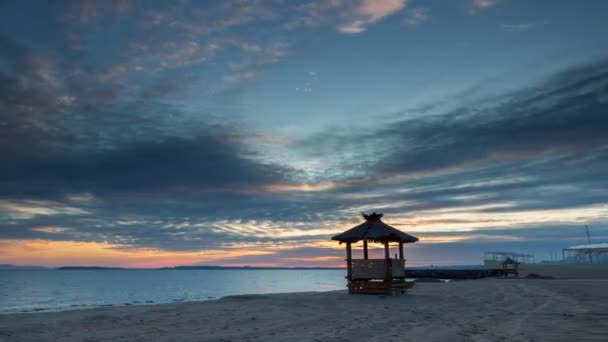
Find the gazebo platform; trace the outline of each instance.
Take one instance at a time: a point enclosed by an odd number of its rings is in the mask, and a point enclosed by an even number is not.
[[[394,280],[391,282],[382,281],[360,280],[352,280],[347,284],[349,293],[354,294],[380,294],[391,295],[402,294],[406,293],[407,289],[413,285],[413,283],[399,280]]]

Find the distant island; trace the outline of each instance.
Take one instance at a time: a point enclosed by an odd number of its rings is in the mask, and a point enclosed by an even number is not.
[[[311,269],[309,270],[327,269],[339,269],[341,268],[323,267],[267,267],[245,266],[227,266],[205,265],[192,265],[188,266],[177,266],[173,267],[151,268],[130,268],[114,267],[92,266],[64,266],[56,268],[59,270],[224,270],[222,269],[231,270],[237,270],[250,269],[255,270],[264,269],[273,270],[271,269],[282,270],[296,269],[300,270]]]
[[[50,268],[39,266],[21,266],[10,264],[0,264],[0,270],[43,270],[48,269]]]
[[[323,270],[325,269],[330,270],[334,270],[343,269],[340,267],[269,267],[247,266],[226,266],[204,265],[192,265],[188,266],[184,266],[166,267],[160,269],[179,270],[191,270],[202,269],[207,270],[212,269],[245,270],[243,269],[268,270]]]
[[[129,270],[128,268],[112,267],[91,266],[63,266],[56,269],[61,270]]]
[[[249,269],[254,270],[265,269],[270,270],[274,269],[279,270],[289,270],[291,269],[304,270],[308,269],[313,270],[325,269],[332,270],[342,269],[338,267],[268,267],[246,266],[229,266],[207,265],[189,265],[187,266],[180,266],[156,268],[133,268],[115,267],[93,266],[63,266],[54,268],[58,270],[225,270],[242,270]]]

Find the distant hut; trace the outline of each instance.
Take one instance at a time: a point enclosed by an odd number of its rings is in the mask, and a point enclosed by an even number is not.
[[[365,222],[331,238],[346,244],[347,277],[349,293],[383,293],[387,294],[398,293],[404,293],[407,286],[405,279],[405,261],[403,251],[403,243],[415,243],[419,239],[384,223],[381,219],[383,214],[375,212],[369,215],[363,214]],[[384,247],[384,259],[368,259],[368,242],[382,243]],[[359,242],[363,240],[363,259],[352,259],[352,244]],[[398,258],[391,259],[390,254],[389,243],[398,243],[399,251]]]
[[[508,258],[507,258],[501,263],[503,268],[503,273],[504,277],[508,277],[510,275],[508,274],[512,274],[516,277],[520,277],[519,276],[518,268],[521,263],[509,257]]]

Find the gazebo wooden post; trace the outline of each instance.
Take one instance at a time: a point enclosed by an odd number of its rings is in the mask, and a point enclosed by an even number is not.
[[[389,246],[389,242],[385,240],[384,244],[385,250],[385,260],[386,268],[385,281],[388,282],[392,282],[392,268],[390,256]]]
[[[348,292],[352,294],[352,283],[351,285],[352,277],[352,253],[351,242],[347,242],[346,245],[346,252],[347,272],[347,280]]]
[[[346,244],[346,251],[347,271],[347,277],[349,281],[351,280],[352,276],[352,251],[351,244],[352,243],[348,242]]]
[[[368,258],[368,243],[367,239],[365,239],[363,240],[364,254],[364,259],[367,260]]]
[[[387,240],[385,243],[384,241],[385,255],[385,259],[388,260],[390,259],[390,257],[389,244]]]
[[[403,272],[403,276],[400,280],[401,284],[405,282],[405,265],[403,249],[403,242],[401,241],[399,241],[399,261],[397,261],[399,266],[404,268]],[[401,293],[404,293],[403,289]]]

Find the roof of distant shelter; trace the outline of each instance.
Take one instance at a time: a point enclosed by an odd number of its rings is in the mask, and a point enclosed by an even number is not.
[[[503,262],[502,260],[502,265],[507,265],[511,264],[518,265],[522,263],[520,262],[519,262],[509,257],[507,257]]]
[[[377,242],[393,242],[412,243],[418,241],[418,238],[403,232],[382,222],[381,218],[383,214],[374,212],[374,213],[368,215],[362,214],[366,221],[359,225],[333,237],[332,240],[336,240],[342,242],[350,242],[352,243],[363,240],[367,240]]]
[[[534,257],[534,255],[532,254],[517,253],[513,252],[495,251],[487,251],[483,254],[490,255],[488,254],[505,256],[518,257]]]
[[[608,249],[608,243],[600,243],[598,244],[592,244],[582,245],[572,246],[564,249]]]

